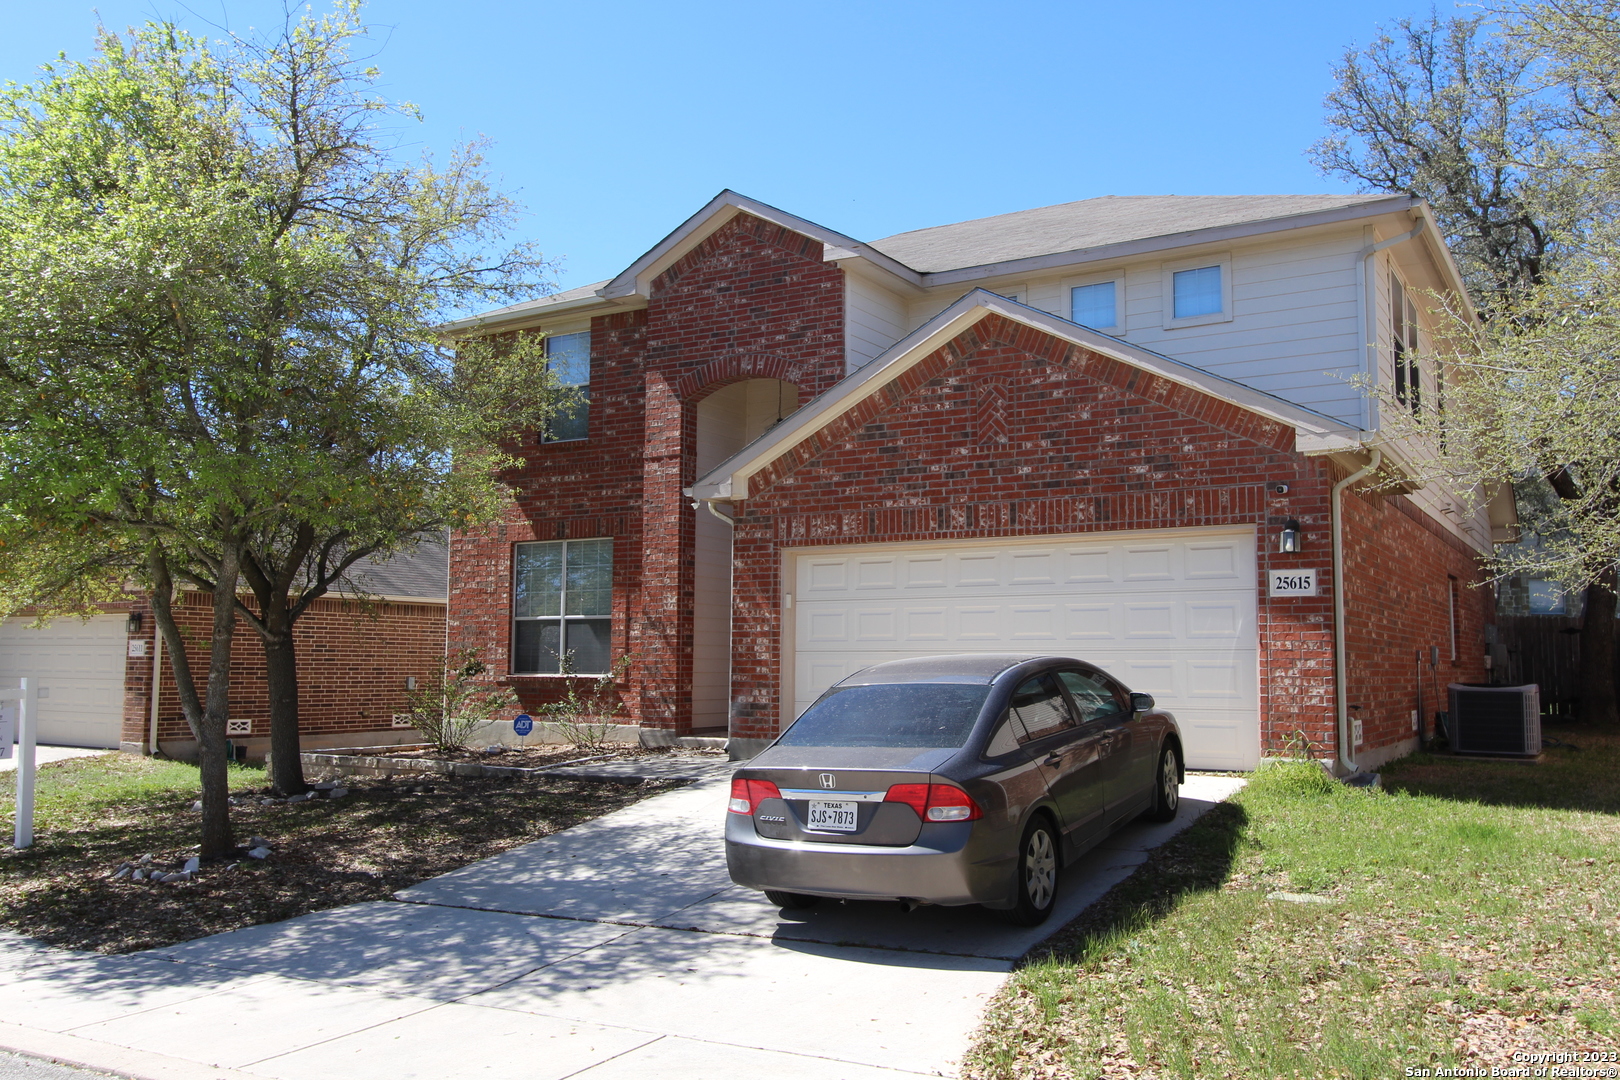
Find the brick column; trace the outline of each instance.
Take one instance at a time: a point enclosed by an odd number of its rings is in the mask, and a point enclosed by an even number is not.
[[[646,384],[645,413],[645,452],[642,491],[643,535],[641,576],[642,602],[632,630],[632,648],[638,660],[641,725],[689,734],[692,724],[692,667],[694,571],[693,552],[695,533],[693,518],[682,489],[692,481],[695,410],[684,406],[663,373],[649,373]]]

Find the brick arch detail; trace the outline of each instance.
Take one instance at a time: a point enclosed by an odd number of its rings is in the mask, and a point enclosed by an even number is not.
[[[674,389],[681,403],[691,404],[728,384],[751,379],[772,378],[794,384],[802,393],[813,390],[808,384],[814,377],[811,365],[795,362],[779,355],[768,353],[739,353],[717,358],[683,375],[676,381]]]

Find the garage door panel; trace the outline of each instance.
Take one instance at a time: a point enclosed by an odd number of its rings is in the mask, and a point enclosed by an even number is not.
[[[800,589],[796,606],[795,715],[834,682],[870,664],[913,656],[957,652],[1070,653],[1097,664],[1136,690],[1151,693],[1183,722],[1191,765],[1213,768],[1249,768],[1258,762],[1258,699],[1255,553],[1253,535],[1134,535],[1113,541],[1095,536],[1073,541],[1013,540],[953,548],[937,546],[800,554],[792,578]]]
[[[38,741],[45,744],[103,747],[118,747],[121,734],[126,646],[125,616],[96,616],[87,621],[66,617],[36,629],[28,618],[13,618],[0,623],[0,686],[15,688],[23,676],[34,680],[39,690]]]

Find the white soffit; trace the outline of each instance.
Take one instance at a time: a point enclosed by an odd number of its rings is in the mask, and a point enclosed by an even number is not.
[[[687,491],[693,498],[743,500],[749,495],[749,479],[776,459],[989,315],[996,314],[1287,425],[1295,430],[1297,449],[1307,453],[1329,453],[1362,445],[1366,435],[1327,416],[1247,386],[1128,343],[977,287],[869,363],[853,372],[701,478]]]

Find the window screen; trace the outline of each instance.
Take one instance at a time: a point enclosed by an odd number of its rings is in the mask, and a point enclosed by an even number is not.
[[[521,674],[560,674],[563,657],[568,657],[571,672],[581,674],[602,674],[611,670],[612,539],[517,544],[514,559],[512,671]]]
[[[1116,306],[1116,284],[1113,280],[1075,287],[1071,291],[1071,318],[1073,322],[1093,328],[1112,328],[1118,325]]]
[[[1032,740],[1055,734],[1073,725],[1073,720],[1060,690],[1050,675],[1043,675],[1027,680],[1019,686],[1013,697],[1011,707]]]
[[[1176,272],[1173,276],[1173,318],[1180,319],[1221,313],[1223,302],[1222,293],[1221,266],[1217,265]]]
[[[590,335],[589,331],[571,334],[555,335],[546,339],[547,363],[560,385],[574,389],[577,396],[552,416],[542,441],[554,442],[586,439],[588,432],[590,363]]]

